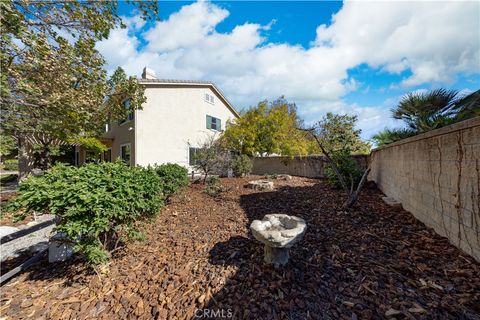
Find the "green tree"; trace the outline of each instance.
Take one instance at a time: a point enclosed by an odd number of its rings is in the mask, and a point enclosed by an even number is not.
[[[240,118],[228,123],[227,128],[222,137],[223,144],[228,148],[250,156],[257,155],[265,156],[275,154],[290,156],[314,153],[316,150],[314,141],[302,132],[296,129],[302,126],[302,122],[297,114],[295,104],[289,102],[282,97],[270,103],[266,100],[261,102],[256,106],[242,113]]]
[[[356,152],[365,151],[370,148],[369,144],[362,142],[360,138],[361,130],[356,130],[355,125],[357,120],[357,116],[339,115],[328,113],[310,129],[301,129],[310,133],[317,143],[328,164],[327,166],[331,172],[329,176],[332,181],[342,187],[348,197],[342,206],[346,208],[352,207],[357,201],[370,169],[368,167],[362,174],[359,170],[358,166],[355,161],[351,156]],[[333,179],[333,174],[337,179]]]
[[[480,115],[480,105],[479,90],[465,97],[459,97],[458,92],[454,90],[437,89],[427,92],[416,92],[410,93],[401,99],[397,107],[392,110],[393,118],[403,120],[407,125],[411,129],[418,133],[426,132],[456,122],[472,117],[476,115]]]
[[[32,140],[40,150],[43,168],[49,167],[52,146],[85,137],[98,136],[107,120],[124,116],[125,110],[121,106],[121,97],[132,97],[130,105],[132,109],[137,108],[144,100],[143,90],[133,78],[127,78],[122,71],[117,71],[109,82],[103,66],[105,61],[95,49],[95,42],[107,38],[111,29],[117,26],[123,26],[117,11],[118,2],[108,1],[95,2],[59,1],[34,1],[21,1],[0,2],[2,32],[0,42],[1,49],[0,64],[2,71],[0,87],[2,109],[1,122],[2,130],[15,137],[18,141],[20,168],[26,169],[30,154],[34,149],[31,145]],[[146,19],[156,16],[157,11],[156,2],[134,2]]]
[[[385,129],[372,137],[372,140],[379,146],[391,143],[417,134],[435,129],[457,122],[478,116],[480,116],[480,89],[474,92],[465,96],[460,96],[456,90],[437,89],[429,92],[416,92],[410,93],[401,99],[397,107],[391,110],[393,118],[403,120],[406,124],[408,128],[394,129]]]
[[[404,139],[412,136],[416,134],[415,131],[409,128],[401,128],[391,129],[385,128],[384,130],[379,132],[373,136],[372,135],[372,139],[377,146],[380,147],[390,143]]]
[[[341,115],[329,112],[316,124],[317,136],[322,138],[322,142],[325,149],[332,153],[342,150],[342,151],[347,150],[349,154],[366,154],[370,153],[371,145],[367,142],[362,141],[360,137],[361,129],[354,129],[358,119],[357,116],[350,116],[345,114]]]

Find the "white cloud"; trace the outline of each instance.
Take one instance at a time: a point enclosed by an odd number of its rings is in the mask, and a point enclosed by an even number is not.
[[[451,82],[457,72],[476,73],[480,72],[480,21],[479,16],[480,4],[476,2],[392,2],[368,2],[353,1],[345,3],[340,11],[334,15],[332,26],[321,25],[317,29],[316,45],[329,45],[343,56],[348,56],[349,52],[353,53],[352,64],[367,63],[374,67],[381,67],[395,74],[410,68],[412,75],[401,83],[405,86],[413,86],[429,82]]]
[[[310,120],[328,111],[354,113],[359,114],[359,124],[367,134],[376,126],[377,131],[390,123],[389,112],[383,107],[366,107],[345,104],[341,100],[348,92],[357,90],[364,85],[348,75],[349,70],[365,63],[388,73],[398,73],[410,69],[411,75],[400,83],[400,87],[415,86],[426,83],[445,83],[453,80],[459,72],[480,73],[480,24],[478,14],[480,2],[345,2],[342,8],[334,17],[330,25],[322,25],[317,28],[317,36],[309,48],[282,43],[269,43],[263,32],[275,27],[275,20],[266,25],[247,23],[238,25],[229,32],[223,33],[216,32],[216,26],[228,17],[229,12],[215,4],[201,1],[183,7],[166,20],[158,22],[140,36],[148,42],[138,51],[139,40],[134,33],[124,30],[113,30],[109,38],[96,46],[106,58],[111,69],[121,66],[130,74],[140,75],[142,68],[148,66],[154,69],[158,77],[181,79],[202,79],[214,81],[238,108],[248,107],[263,99],[273,99],[282,95],[297,103],[300,113]],[[137,16],[125,18],[125,23],[133,30],[138,30],[143,26]]]

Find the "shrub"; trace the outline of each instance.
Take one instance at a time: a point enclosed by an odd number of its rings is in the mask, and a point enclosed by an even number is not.
[[[215,197],[219,195],[220,193],[224,191],[222,187],[218,184],[220,180],[218,176],[209,176],[206,180],[206,184],[205,193],[213,197]]]
[[[110,250],[116,249],[117,245],[126,240],[126,232],[132,233],[132,229],[137,221],[145,220],[154,216],[163,205],[162,182],[154,170],[137,167],[131,167],[122,162],[109,163],[87,164],[79,168],[62,165],[57,165],[40,177],[30,177],[20,185],[18,196],[9,204],[10,209],[25,215],[33,211],[53,214],[60,218],[55,230],[65,233],[69,239],[76,242],[75,249],[86,256],[87,260],[93,264],[101,264],[107,262],[110,254]]]
[[[203,175],[203,183],[205,184],[207,179],[209,175],[214,174],[225,174],[227,170],[231,167],[231,157],[230,152],[224,149],[220,142],[217,140],[215,140],[216,136],[209,136],[201,145],[196,151],[194,157],[194,164],[193,166],[196,171],[200,171]]]
[[[235,175],[238,176],[244,176],[250,174],[252,170],[252,162],[248,156],[243,154],[242,155],[238,155],[234,157],[232,164],[232,168]]]
[[[9,159],[5,160],[3,164],[4,164],[4,170],[7,171],[18,171],[18,166],[19,164],[18,159]]]
[[[154,169],[163,182],[164,192],[165,196],[169,196],[176,192],[179,189],[188,186],[189,182],[187,169],[177,164],[173,164],[167,163],[159,166],[155,166]]]
[[[335,163],[340,173],[343,177],[346,182],[349,183],[353,182],[354,185],[358,184],[362,176],[362,172],[354,158],[350,155],[348,151],[337,151],[332,154],[332,159]],[[339,188],[342,187],[340,182],[331,165],[327,164],[325,168],[325,174],[328,180],[331,185]]]

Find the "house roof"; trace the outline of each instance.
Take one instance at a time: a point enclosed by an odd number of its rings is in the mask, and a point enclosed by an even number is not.
[[[140,84],[146,85],[146,86],[150,85],[155,86],[191,86],[206,87],[210,87],[223,101],[234,115],[239,119],[240,115],[234,107],[222,93],[213,82],[208,81],[196,80],[186,80],[164,79],[147,79],[139,78],[138,80]]]

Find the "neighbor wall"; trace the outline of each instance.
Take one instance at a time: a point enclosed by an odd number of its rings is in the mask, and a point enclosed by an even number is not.
[[[271,174],[285,174],[313,178],[324,178],[325,176],[324,170],[326,162],[325,158],[321,156],[285,157],[279,156],[274,156],[270,157],[255,157],[251,160],[253,164],[252,173],[258,175]],[[368,156],[364,155],[356,155],[354,157],[362,168],[366,167],[367,160]]]
[[[404,209],[411,212],[415,217],[433,229],[439,234],[446,237],[455,245],[480,261],[480,241],[479,237],[480,211],[480,117],[468,120],[397,142],[373,151],[371,155],[371,172],[368,179],[375,181],[380,189],[387,195],[402,203]]]

